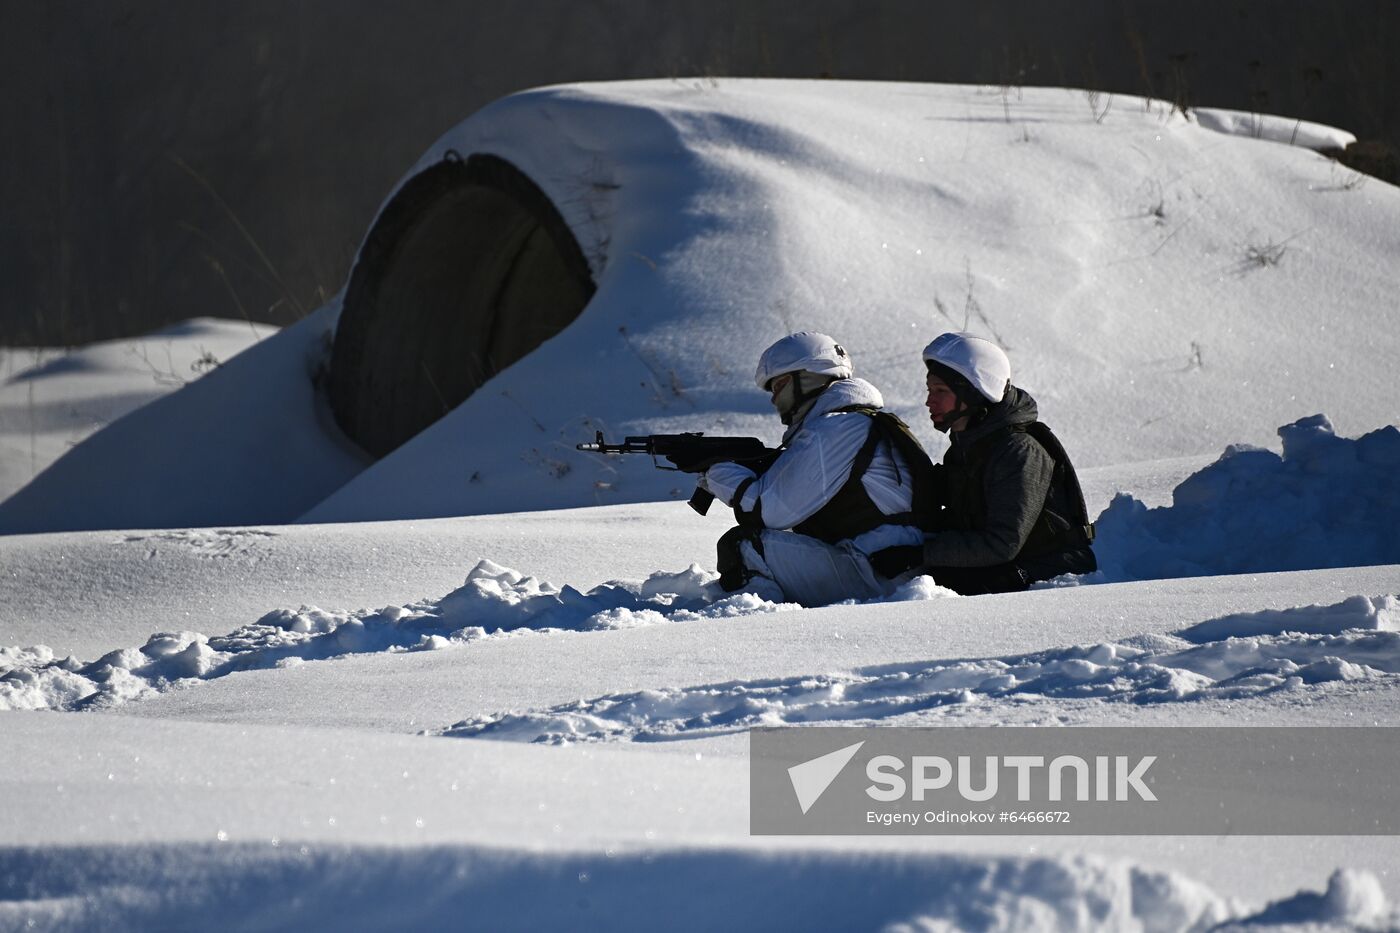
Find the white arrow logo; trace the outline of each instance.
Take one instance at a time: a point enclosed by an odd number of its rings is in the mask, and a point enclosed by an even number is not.
[[[804,816],[835,780],[865,742],[862,741],[789,768],[788,773]]]

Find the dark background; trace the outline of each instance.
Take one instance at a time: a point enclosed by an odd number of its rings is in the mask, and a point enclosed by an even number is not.
[[[1383,147],[1399,143],[1395,65],[1400,39],[1400,2],[1389,0],[969,0],[957,2],[798,0],[528,0],[484,2],[329,0],[0,0],[0,345],[69,345],[141,332],[193,316],[222,316],[288,324],[342,286],[358,243],[389,189],[436,137],[492,99],[526,87],[572,81],[703,75],[822,77],[1084,87],[1162,97],[1180,103],[1277,113],[1330,123]]]

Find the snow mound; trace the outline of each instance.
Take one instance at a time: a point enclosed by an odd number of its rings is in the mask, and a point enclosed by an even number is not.
[[[1394,930],[1400,923],[1400,917],[1389,902],[1378,879],[1370,872],[1339,869],[1330,877],[1325,893],[1301,892],[1291,897],[1274,902],[1258,914],[1242,919],[1240,923],[1252,926],[1281,926],[1324,925],[1323,929],[1374,930]]]
[[[194,916],[237,917],[239,929],[347,928],[456,929],[470,916],[474,926],[496,929],[710,930],[734,926],[736,905],[741,905],[743,928],[1028,931],[1206,931],[1237,914],[1230,904],[1198,881],[1128,863],[1092,858],[757,851],[727,848],[533,854],[476,847],[366,848],[299,846],[284,841],[280,846],[129,846],[119,849],[0,850],[0,870],[16,894],[0,903],[0,927],[20,929],[30,920],[43,929],[145,930],[185,928]]]
[[[881,666],[870,670],[634,692],[582,700],[540,711],[511,711],[462,721],[445,730],[446,735],[560,744],[577,741],[652,741],[697,737],[776,725],[904,720],[907,725],[936,710],[975,703],[1019,703],[1038,698],[1140,703],[1241,699],[1333,682],[1381,681],[1400,673],[1400,601],[1391,595],[1371,599],[1357,596],[1335,605],[1236,615],[1201,623],[1174,635],[1146,635],[1116,643],[1072,646],[1018,656]]]
[[[718,574],[693,565],[681,572],[655,572],[639,584],[608,582],[584,592],[566,584],[561,588],[485,559],[470,571],[463,586],[436,601],[428,600],[371,611],[327,610],[312,606],[275,610],[225,636],[211,637],[198,632],[156,633],[143,646],[114,650],[86,664],[72,657],[58,658],[48,645],[0,648],[0,709],[101,709],[167,691],[184,681],[215,679],[239,671],[288,667],[352,654],[436,650],[460,646],[485,638],[534,633],[603,631],[655,624],[727,618],[798,609],[796,604],[770,602],[751,592],[726,593],[718,586]],[[870,602],[901,601],[957,596],[923,576],[907,583],[890,596]]]
[[[1182,638],[1198,643],[1237,637],[1249,637],[1288,633],[1339,634],[1348,630],[1363,629],[1390,631],[1400,630],[1400,602],[1392,595],[1377,597],[1354,596],[1335,605],[1324,607],[1315,606],[1235,614],[1199,623],[1178,633]]]
[[[1355,439],[1337,437],[1325,415],[1316,415],[1279,428],[1283,454],[1245,445],[1228,446],[1218,461],[1186,479],[1174,490],[1172,506],[1150,509],[1129,495],[1119,493],[1097,520],[1098,537],[1095,544],[1102,580],[1115,581],[1328,568],[1400,563],[1400,430],[1390,425]]]
[[[1072,646],[1026,655],[894,665],[869,670],[693,687],[670,687],[587,699],[540,711],[508,711],[455,723],[442,734],[559,743],[581,740],[658,740],[730,732],[763,725],[890,720],[963,704],[1022,701],[1029,697],[1151,703],[1212,698],[1236,699],[1337,681],[1368,682],[1400,672],[1400,600],[1388,595],[1351,597],[1342,603],[1226,616],[1199,623],[1170,636],[1145,635],[1125,642]],[[655,573],[641,583],[610,582],[584,592],[570,586],[559,587],[484,559],[470,572],[463,586],[439,599],[369,610],[276,609],[228,634],[214,637],[191,631],[156,633],[142,646],[113,650],[92,661],[57,656],[47,645],[0,648],[0,709],[104,709],[240,671],[283,668],[347,655],[460,648],[478,640],[544,633],[600,631],[783,611],[799,607],[768,602],[751,593],[724,594],[714,574],[694,565],[679,573]],[[921,576],[880,602],[956,598]]]
[[[369,611],[324,610],[314,607],[275,610],[225,636],[211,637],[195,632],[157,633],[144,646],[118,649],[86,664],[72,657],[58,658],[48,646],[0,648],[0,709],[87,709],[113,706],[168,690],[183,681],[212,679],[243,670],[278,668],[351,654],[445,649],[487,637],[522,632],[593,631],[789,610],[798,606],[768,602],[750,593],[725,594],[717,585],[718,575],[694,565],[678,573],[655,573],[639,585],[609,582],[583,593],[571,586],[560,588],[484,559],[470,572],[463,586],[441,599]]]

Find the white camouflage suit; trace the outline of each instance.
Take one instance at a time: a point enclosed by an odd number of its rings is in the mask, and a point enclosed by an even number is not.
[[[867,414],[835,411],[850,406],[883,408],[883,398],[877,387],[859,378],[836,379],[819,395],[805,415],[788,427],[783,439],[786,448],[769,469],[744,490],[738,504],[733,501],[737,489],[756,474],[743,464],[718,463],[703,474],[698,483],[721,501],[746,513],[762,509],[761,553],[747,540],[739,546],[745,567],[755,574],[744,588],[770,600],[796,602],[808,607],[888,595],[894,586],[873,572],[866,556],[890,546],[923,544],[920,529],[904,524],[886,524],[834,544],[788,530],[810,518],[838,492],[848,480],[853,462],[875,424]],[[889,516],[910,512],[912,505],[912,473],[899,451],[882,438],[862,479],[866,493],[881,512]]]

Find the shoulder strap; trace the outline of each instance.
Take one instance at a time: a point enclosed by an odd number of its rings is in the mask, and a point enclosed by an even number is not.
[[[880,423],[881,410],[866,405],[851,405],[831,410],[829,413],[856,413],[865,415],[871,418],[873,423],[864,442],[852,462],[849,481],[858,479],[863,476],[873,459],[874,452],[882,433],[875,429]]]
[[[871,418],[873,423],[870,436],[856,461],[860,468],[859,474],[853,469],[853,475],[863,474],[873,456],[876,443],[883,438],[899,451],[911,473],[913,512],[916,516],[926,516],[936,509],[936,500],[933,463],[907,424],[894,413],[870,406],[857,405],[833,410],[840,412],[858,412]]]

